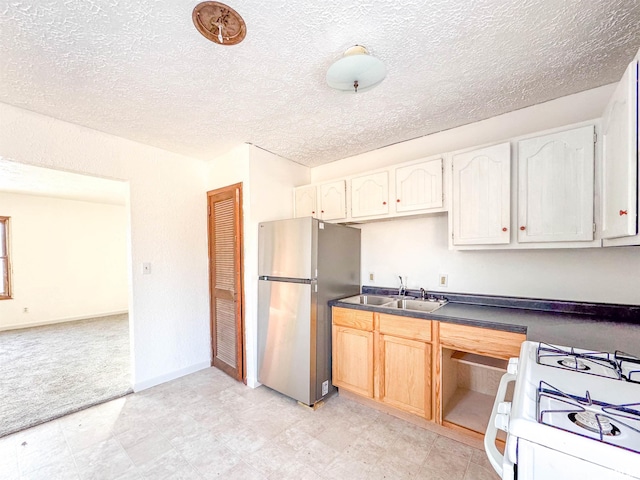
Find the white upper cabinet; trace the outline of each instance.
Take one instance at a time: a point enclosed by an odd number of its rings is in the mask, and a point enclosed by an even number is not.
[[[322,184],[319,187],[319,204],[320,214],[318,218],[325,220],[335,220],[344,219],[346,216],[346,184],[345,179]]]
[[[311,216],[317,217],[316,211],[317,201],[317,189],[315,185],[307,185],[295,189],[295,198],[294,202],[295,210],[295,218]]]
[[[434,160],[426,161],[398,168],[395,171],[395,208],[396,212],[408,212],[443,207],[443,160],[440,158]]]
[[[525,140],[518,142],[518,242],[560,242],[593,240],[594,211],[593,207],[594,191],[594,125]]]
[[[378,215],[386,215],[389,211],[389,207],[388,202],[389,198],[388,191],[389,180],[387,171],[380,172],[352,178],[351,181],[351,216],[355,218]]]
[[[453,245],[509,244],[510,239],[510,142],[453,155],[452,209]]]
[[[638,60],[630,64],[605,110],[602,126],[603,162],[602,175],[602,237],[608,239],[633,235],[637,235],[637,199],[638,133]]]

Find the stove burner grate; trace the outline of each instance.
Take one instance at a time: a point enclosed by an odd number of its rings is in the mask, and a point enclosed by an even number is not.
[[[540,342],[536,352],[536,362],[541,365],[597,376],[619,380],[626,380],[622,375],[620,366],[616,359],[615,354],[597,351],[578,350],[571,347],[560,347]]]
[[[592,400],[588,390],[583,397],[567,394],[546,382],[540,381],[537,393],[537,419],[539,423],[580,436],[612,445],[633,452],[640,453],[640,403],[616,405]],[[565,424],[557,422],[558,415],[571,421]],[[554,407],[544,409],[541,404],[544,398],[546,404]],[[614,438],[625,438],[622,444]]]
[[[622,376],[626,381],[634,383],[640,383],[640,359],[631,355],[625,353],[617,350],[615,353],[615,358],[617,363],[619,367],[622,372]]]

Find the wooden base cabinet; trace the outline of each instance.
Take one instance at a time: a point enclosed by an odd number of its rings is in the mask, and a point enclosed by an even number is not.
[[[505,372],[508,358],[518,357],[521,344],[526,338],[524,334],[451,323],[344,308],[334,307],[332,311],[333,385],[400,412],[405,412],[479,439],[483,437],[501,376]]]
[[[340,388],[345,388],[355,393],[372,398],[374,393],[373,382],[373,357],[374,353],[373,342],[373,333],[361,330],[334,325],[332,331],[332,370],[333,384]]]
[[[439,326],[440,349],[437,368],[439,372],[437,406],[439,422],[444,426],[463,431],[479,438],[483,438],[501,378],[506,371],[508,358],[518,357],[521,344],[527,337],[523,334],[441,322]]]
[[[334,307],[332,311],[333,320],[332,333],[333,347],[333,384],[338,387],[413,414],[429,420],[433,419],[432,404],[432,355],[434,351],[430,342],[433,321]]]
[[[332,312],[332,383],[337,387],[346,389],[350,391],[372,399],[374,395],[374,325],[372,312],[333,307]]]
[[[380,401],[400,409],[420,416],[428,420],[432,419],[431,408],[431,363],[432,348],[429,343],[401,338],[387,335],[379,335],[379,363]]]

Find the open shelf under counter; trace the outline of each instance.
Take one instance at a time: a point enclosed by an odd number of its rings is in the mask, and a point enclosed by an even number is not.
[[[473,431],[480,433],[484,433],[486,429],[488,420],[490,416],[494,401],[494,398],[489,395],[463,388],[457,388],[445,406],[445,413],[443,416],[443,421],[464,427]]]
[[[493,370],[497,370],[503,373],[507,371],[508,362],[503,359],[495,358],[477,354],[458,351],[454,351],[451,357],[452,360],[473,366],[479,366]]]
[[[488,423],[501,377],[506,372],[507,360],[452,349],[442,348],[442,390],[443,394],[442,403],[443,407],[442,414],[443,424],[453,424],[483,435]],[[507,399],[511,398],[512,391],[508,391]]]

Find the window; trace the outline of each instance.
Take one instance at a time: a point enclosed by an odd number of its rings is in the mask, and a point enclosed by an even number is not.
[[[11,298],[11,288],[10,267],[8,238],[9,226],[9,217],[0,217],[0,296],[0,300]]]

